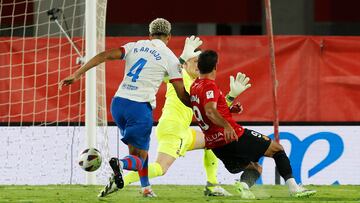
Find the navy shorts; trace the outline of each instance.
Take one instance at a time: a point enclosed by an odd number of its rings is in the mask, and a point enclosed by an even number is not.
[[[123,98],[119,97],[113,97],[111,104],[111,112],[113,119],[120,130],[121,134],[123,138],[121,139],[125,144],[129,144],[139,149],[148,150],[149,148],[150,137],[153,124],[153,120],[152,111],[151,105],[147,102],[138,102]]]

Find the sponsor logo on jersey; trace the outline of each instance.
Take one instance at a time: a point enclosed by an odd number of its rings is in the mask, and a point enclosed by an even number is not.
[[[206,93],[206,98],[209,99],[214,98],[214,91],[212,90],[208,91]]]
[[[132,90],[137,90],[138,88],[139,87],[129,84],[123,84],[122,87],[123,89]]]
[[[223,140],[224,135],[222,134],[224,133],[218,132],[217,133],[210,135],[206,135],[205,138],[206,142],[212,142],[216,140],[218,141]]]

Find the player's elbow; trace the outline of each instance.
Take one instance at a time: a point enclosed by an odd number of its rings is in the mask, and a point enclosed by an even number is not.
[[[105,51],[103,52],[102,52],[96,55],[93,59],[95,61],[92,61],[96,64],[99,64],[105,62],[107,59],[108,61],[107,56],[107,55]]]
[[[121,50],[117,49],[110,49],[112,50],[107,50],[103,52],[99,53],[102,55],[104,61],[111,60],[120,59],[122,54]]]

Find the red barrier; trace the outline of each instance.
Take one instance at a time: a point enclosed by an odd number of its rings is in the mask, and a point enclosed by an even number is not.
[[[280,121],[360,121],[360,96],[359,92],[360,84],[360,37],[286,36],[275,37],[277,71],[279,83],[278,93]],[[69,107],[70,102],[72,104],[84,101],[84,94],[76,91],[80,87],[79,83],[71,87],[71,97],[67,96],[70,90],[66,89],[58,95],[56,84],[48,87],[48,96],[52,97],[45,102],[46,88],[38,84],[36,93],[33,88],[35,78],[39,81],[44,81],[43,85],[56,83],[58,76],[57,72],[46,75],[40,75],[47,71],[56,71],[58,66],[77,68],[74,64],[76,54],[68,55],[70,46],[63,46],[60,51],[59,48],[50,49],[50,57],[45,57],[39,50],[37,60],[46,60],[38,64],[36,68],[37,77],[27,77],[24,83],[25,90],[23,95],[18,91],[11,92],[11,111],[9,116],[9,93],[6,93],[10,86],[9,71],[10,56],[0,54],[0,67],[0,122],[7,122],[11,115],[11,122],[28,121],[56,121],[83,121],[84,105],[80,110],[77,106]],[[219,52],[220,56],[217,78],[217,82],[224,93],[228,92],[229,75],[240,71],[246,73],[251,79],[252,87],[242,94],[239,98],[245,108],[243,114],[234,116],[239,121],[272,121],[272,105],[268,47],[267,37],[261,36],[218,36],[216,37],[202,37],[204,42],[203,49],[213,49]],[[107,95],[107,104],[110,104],[111,99],[122,79],[124,65],[122,61],[112,61],[107,63],[106,73]],[[118,47],[129,41],[143,39],[138,37],[107,37],[107,48]],[[178,56],[183,48],[184,37],[173,37],[168,45]],[[11,84],[13,90],[22,88],[20,79],[15,77],[22,74],[20,67],[13,67]],[[157,98],[158,106],[154,113],[155,121],[159,118],[164,100],[165,89],[162,85]],[[23,64],[21,54],[13,54],[12,64]],[[25,76],[31,76],[35,69],[33,65],[29,64],[25,66]],[[0,43],[0,53],[9,52],[9,43]],[[34,52],[28,52],[24,61],[29,62],[34,60]],[[49,46],[44,38],[38,41],[38,49],[42,46]],[[22,43],[13,43],[13,50],[22,50]],[[30,38],[26,40],[27,46],[34,47],[34,39]],[[21,114],[20,107],[21,96],[23,96],[23,117],[18,116]],[[61,72],[60,78],[65,77],[71,70]],[[63,55],[66,60],[51,60]],[[53,39],[50,44],[57,45],[59,39]],[[37,101],[35,105],[32,101],[35,97]]]

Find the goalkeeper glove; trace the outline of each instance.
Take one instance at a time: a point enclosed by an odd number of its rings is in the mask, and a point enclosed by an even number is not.
[[[250,79],[249,77],[246,77],[246,75],[240,72],[238,72],[236,78],[236,79],[232,76],[230,76],[230,91],[228,95],[231,97],[235,98],[238,96],[247,89],[251,87],[251,85],[252,84],[248,83]]]
[[[230,76],[230,90],[229,92],[226,96],[226,101],[228,105],[229,107],[238,95],[239,96],[242,92],[251,87],[251,85],[252,84],[248,83],[250,79],[249,77],[246,77],[246,75],[240,72],[238,72],[236,78],[236,79],[232,76]]]
[[[201,41],[199,37],[196,37],[192,35],[193,36],[189,37],[186,38],[184,48],[182,54],[181,54],[179,59],[181,64],[185,63],[185,62],[191,58],[195,57],[199,55],[200,55],[201,51],[199,51],[195,52],[195,49],[199,47],[203,42]]]

